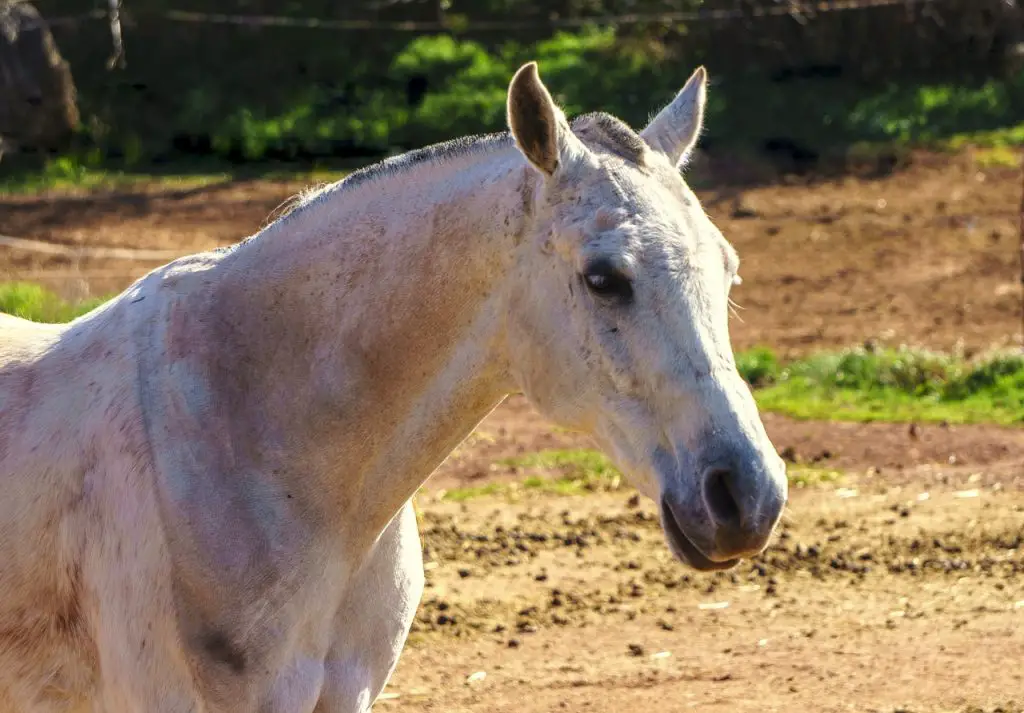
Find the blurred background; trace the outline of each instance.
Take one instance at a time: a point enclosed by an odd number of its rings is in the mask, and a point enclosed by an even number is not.
[[[398,0],[267,2],[239,0],[130,0],[120,11],[125,53],[113,70],[107,65],[113,50],[106,3],[52,0],[36,4],[52,35],[44,41],[25,3],[7,1],[5,32],[26,36],[4,42],[1,132],[10,144],[82,152],[82,160],[121,160],[130,165],[203,157],[242,161],[371,157],[464,134],[503,129],[503,94],[509,76],[524,60],[536,59],[569,113],[600,107],[638,125],[679,87],[695,66],[706,63],[714,78],[706,151],[742,150],[768,155],[788,167],[803,169],[858,142],[948,140],[961,133],[999,129],[1023,115],[1021,69],[1024,64],[1022,10],[1015,0],[847,0],[807,3],[784,0]]]
[[[793,496],[778,538],[764,555],[730,572],[701,576],[670,560],[653,509],[585,438],[543,422],[521,395],[511,395],[456,451],[417,494],[428,586],[402,664],[377,709],[403,711],[689,710],[742,712],[771,710],[996,713],[1024,712],[1024,630],[1024,357],[1022,353],[1024,10],[1016,0],[294,0],[131,0],[0,2],[0,310],[40,321],[68,322],[175,256],[236,242],[267,224],[294,193],[392,154],[465,134],[503,130],[506,86],[516,68],[532,59],[567,114],[606,110],[640,129],[702,63],[712,77],[706,131],[686,178],[742,259],[730,328],[740,371],[753,391],[773,442],[788,462]]]

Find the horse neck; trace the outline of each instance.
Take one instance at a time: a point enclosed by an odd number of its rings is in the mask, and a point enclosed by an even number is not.
[[[279,456],[333,512],[358,512],[369,531],[378,532],[432,471],[509,390],[511,384],[505,354],[503,277],[510,274],[515,247],[528,227],[532,180],[517,152],[506,144],[371,179],[350,188],[332,189],[228,255],[214,300],[221,332],[208,338],[222,340],[224,356],[253,370],[235,402],[273,422],[254,427],[254,438],[274,434],[273,442],[289,444]]]

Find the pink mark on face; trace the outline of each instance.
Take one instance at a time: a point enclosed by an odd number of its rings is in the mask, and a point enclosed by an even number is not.
[[[622,209],[610,209],[603,207],[597,210],[594,219],[594,227],[598,230],[609,230],[615,228],[622,220],[625,214]]]

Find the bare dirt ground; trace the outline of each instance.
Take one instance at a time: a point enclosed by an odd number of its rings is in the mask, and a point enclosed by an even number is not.
[[[671,561],[649,504],[635,501],[628,490],[569,498],[527,492],[456,503],[437,499],[439,490],[524,477],[501,459],[543,449],[590,447],[585,437],[550,427],[519,397],[513,397],[495,411],[432,478],[419,501],[429,586],[409,645],[380,711],[478,711],[621,710],[971,712],[1024,710],[1024,430],[997,427],[803,422],[767,413],[765,422],[774,444],[792,460],[844,472],[840,481],[796,490],[779,537],[764,557],[724,574],[698,575]],[[844,178],[701,194],[710,214],[741,253],[743,284],[734,291],[742,320],[731,322],[737,348],[766,344],[789,356],[873,340],[969,351],[1021,343],[1017,238],[1020,172],[975,167],[968,156],[921,156],[905,171],[883,178]],[[63,244],[165,249],[186,253],[230,243],[256,231],[275,207],[303,186],[281,182],[241,182],[190,190],[137,190],[129,193],[0,197],[0,234]],[[156,264],[57,257],[0,248],[0,280],[36,280],[71,297],[119,290]]]
[[[879,477],[850,477],[839,487],[809,488],[796,492],[777,542],[760,558],[721,575],[697,575],[671,561],[651,506],[631,500],[627,493],[555,499],[523,497],[519,502],[487,498],[460,504],[421,502],[429,585],[409,644],[380,709],[402,711],[698,710],[707,711],[1024,711],[1024,546],[1024,494],[996,476],[982,484],[965,470],[926,468],[901,486]]]

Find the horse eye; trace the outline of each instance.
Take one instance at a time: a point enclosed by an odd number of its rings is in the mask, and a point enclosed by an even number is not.
[[[608,298],[615,298],[622,301],[628,301],[632,298],[633,292],[632,286],[628,278],[616,271],[602,270],[593,270],[583,274],[583,279],[590,291],[600,296]]]

